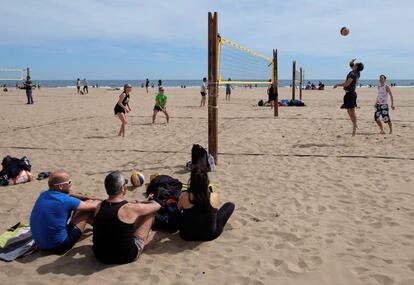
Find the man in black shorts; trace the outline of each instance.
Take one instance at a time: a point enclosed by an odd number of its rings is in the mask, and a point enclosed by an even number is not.
[[[357,119],[355,109],[357,106],[357,98],[356,87],[360,76],[360,72],[364,69],[363,63],[355,63],[355,59],[350,61],[350,66],[352,70],[348,74],[345,82],[338,84],[334,85],[333,88],[337,88],[337,87],[341,86],[346,92],[343,99],[343,103],[341,107],[343,109],[347,109],[348,114],[351,120],[353,125],[353,129],[352,136],[355,136],[357,127]]]
[[[274,104],[278,104],[277,100],[278,94],[274,91],[273,84],[272,85],[271,80],[269,80],[270,85],[269,86],[267,90],[268,96],[268,102],[271,107],[272,110],[274,106]]]

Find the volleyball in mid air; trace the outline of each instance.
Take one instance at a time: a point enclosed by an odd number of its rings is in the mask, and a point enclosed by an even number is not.
[[[131,176],[130,180],[132,185],[135,187],[139,187],[143,185],[145,181],[145,176],[141,172],[134,170],[131,175]]]
[[[342,27],[340,31],[340,34],[343,36],[347,36],[349,33],[349,29],[346,27]]]

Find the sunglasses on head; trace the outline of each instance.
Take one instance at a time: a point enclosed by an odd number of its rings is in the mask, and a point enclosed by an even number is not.
[[[68,186],[72,185],[72,181],[71,180],[67,180],[69,181],[65,181],[60,183],[52,184],[55,186],[66,185],[70,185]]]

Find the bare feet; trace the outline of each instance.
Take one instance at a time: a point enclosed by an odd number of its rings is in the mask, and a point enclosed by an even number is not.
[[[384,130],[382,130],[381,129],[380,134],[385,134]]]

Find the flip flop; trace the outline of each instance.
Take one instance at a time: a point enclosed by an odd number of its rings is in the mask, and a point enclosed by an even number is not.
[[[37,180],[42,180],[48,178],[50,176],[51,172],[42,172],[38,174]]]

